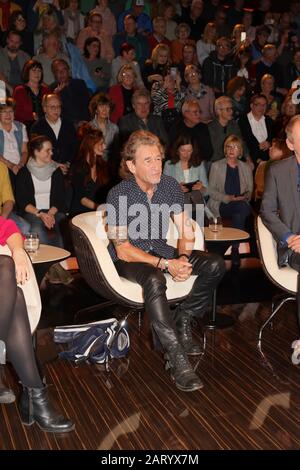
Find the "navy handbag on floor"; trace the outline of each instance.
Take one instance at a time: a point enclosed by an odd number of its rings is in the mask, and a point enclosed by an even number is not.
[[[120,321],[115,318],[109,319],[82,325],[62,326],[54,328],[54,341],[57,343],[69,343],[69,349],[59,353],[59,357],[78,363],[82,361],[88,360],[93,363],[107,363],[110,358],[120,358],[126,356],[130,348],[130,340],[127,326],[126,319]]]

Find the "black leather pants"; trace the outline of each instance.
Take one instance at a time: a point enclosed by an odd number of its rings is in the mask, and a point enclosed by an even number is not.
[[[164,274],[158,269],[146,263],[134,262],[127,262],[119,260],[114,263],[120,276],[137,283],[143,287],[145,305],[145,309],[149,316],[152,327],[156,333],[163,347],[166,349],[177,340],[176,330],[166,297],[166,280]],[[225,272],[225,265],[223,259],[216,254],[197,251],[193,251],[190,257],[190,261],[193,266],[193,274],[197,274],[198,276],[188,297],[182,302],[182,308],[189,313],[197,317],[202,317],[211,301],[213,291],[221,280]]]

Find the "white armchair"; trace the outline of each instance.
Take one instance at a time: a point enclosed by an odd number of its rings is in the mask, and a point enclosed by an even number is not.
[[[30,278],[24,285],[20,285],[20,287],[23,291],[27,308],[32,335],[36,329],[40,319],[42,306],[41,305],[41,301],[40,294],[35,275],[32,265],[30,260]],[[2,246],[0,244],[0,255],[6,255],[11,256],[10,248],[6,245]]]
[[[111,258],[107,248],[109,243],[105,229],[104,214],[103,209],[96,212],[90,212],[78,215],[73,218],[71,224],[72,236],[75,250],[78,262],[82,275],[91,288],[101,296],[115,303],[140,310],[143,309],[144,303],[142,287],[136,283],[120,277]],[[170,303],[175,303],[184,299],[190,292],[197,276],[192,276],[187,280],[183,282],[174,282],[170,274],[165,274],[167,282],[167,298]],[[204,239],[202,231],[198,225],[194,222],[195,242],[195,249],[203,250],[204,244]],[[171,219],[167,238],[170,245],[176,246],[178,236],[177,229]]]

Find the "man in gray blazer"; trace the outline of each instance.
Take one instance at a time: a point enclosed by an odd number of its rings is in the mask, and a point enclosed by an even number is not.
[[[286,142],[290,150],[294,151],[294,156],[272,164],[267,171],[265,187],[261,208],[261,216],[264,223],[273,235],[277,242],[278,260],[278,264],[280,267],[288,265],[300,273],[300,115],[296,115],[290,121],[286,128],[287,138]],[[298,293],[297,297],[298,305],[298,319],[300,324],[300,284],[298,275]]]

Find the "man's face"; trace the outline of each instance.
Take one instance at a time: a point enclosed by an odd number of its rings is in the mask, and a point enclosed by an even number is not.
[[[223,40],[222,41],[218,41],[217,46],[217,53],[218,57],[223,58],[225,58],[230,52],[230,45],[227,41]]]
[[[55,78],[58,83],[64,83],[68,82],[69,78],[69,71],[68,66],[63,63],[58,63],[60,62],[54,64],[53,71]]]
[[[10,33],[7,39],[7,49],[12,53],[17,53],[20,48],[21,44],[21,39],[18,35]]]
[[[300,163],[300,121],[296,121],[293,127],[292,136],[292,143],[288,138],[286,141],[288,148],[294,152],[296,156],[299,163]]]
[[[89,24],[93,31],[98,34],[99,33],[100,33],[102,25],[102,19],[100,15],[93,15],[91,19],[90,20]]]
[[[61,114],[61,104],[58,98],[54,96],[49,98],[48,98],[44,107],[45,116],[48,120],[52,122],[56,122],[59,118]]]
[[[267,106],[266,100],[263,98],[259,98],[255,100],[250,106],[252,113],[257,119],[259,119],[265,114]]]
[[[232,119],[233,115],[233,108],[231,100],[225,100],[220,103],[220,106],[218,110],[218,117],[224,121],[228,121],[228,122]]]
[[[125,18],[124,21],[124,28],[126,33],[129,34],[135,34],[136,30],[136,22],[131,18]]]
[[[160,150],[157,145],[143,145],[138,148],[136,152],[135,161],[128,161],[127,164],[129,170],[135,177],[137,183],[141,188],[146,187],[153,186],[159,183],[161,178],[162,172],[162,156]]]
[[[183,50],[183,60],[185,64],[191,64],[193,62],[194,56],[194,48],[190,46],[185,46]]]
[[[13,108],[8,106],[0,110],[0,123],[5,126],[10,126],[12,123],[14,119],[14,112]]]
[[[203,1],[201,0],[196,0],[198,1],[194,1],[191,6],[191,13],[192,13],[194,17],[200,17],[203,11]]]
[[[136,57],[135,50],[136,49],[132,49],[127,52],[125,51],[123,52],[123,56],[126,61],[131,62],[135,60],[135,55]]]
[[[150,109],[150,101],[146,98],[142,97],[138,97],[133,104],[133,107],[136,114],[140,119],[147,119],[148,115],[149,117]]]
[[[190,104],[186,111],[183,113],[185,123],[191,127],[193,127],[199,123],[201,119],[201,111],[199,106],[195,103],[196,104]]]

